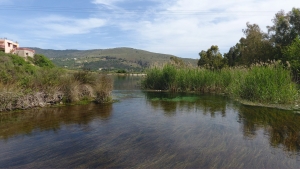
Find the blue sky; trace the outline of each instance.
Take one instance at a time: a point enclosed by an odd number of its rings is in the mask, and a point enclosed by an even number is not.
[[[294,7],[300,8],[299,2],[295,0],[242,0],[238,1],[234,0],[167,0],[50,0],[0,0],[0,38],[7,38],[19,42],[20,46],[25,47],[38,47],[48,49],[102,49],[120,47],[128,47],[146,50],[153,52],[170,54],[187,58],[199,58],[198,53],[202,50],[206,50],[212,45],[218,45],[220,49],[221,53],[228,52],[229,48],[235,45],[243,35],[242,31],[246,26],[246,22],[255,23],[259,25],[262,30],[266,31],[266,26],[272,25],[272,19],[279,10],[289,11]]]

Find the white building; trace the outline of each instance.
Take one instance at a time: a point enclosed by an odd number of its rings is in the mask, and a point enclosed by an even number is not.
[[[4,39],[0,39],[0,51],[4,51],[2,52],[7,53],[15,54],[19,55],[19,56],[27,58],[28,57],[32,57],[33,59],[35,52],[35,51],[31,49],[27,48],[20,48],[18,42],[14,42],[10,40]]]
[[[18,47],[19,49],[19,44],[16,42],[14,42],[10,40],[4,39],[0,39],[0,51],[2,51],[6,53],[14,53],[14,52]]]

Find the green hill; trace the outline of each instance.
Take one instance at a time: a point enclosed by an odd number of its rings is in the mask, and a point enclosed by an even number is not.
[[[122,70],[138,72],[143,70],[148,67],[152,65],[161,65],[170,61],[170,57],[174,56],[171,55],[156,53],[130,48],[120,48],[106,49],[84,50],[55,50],[47,49],[33,48],[37,53],[42,54],[48,57],[55,64],[60,67],[63,67],[71,69],[81,69],[79,68],[94,70]],[[181,58],[186,63],[195,66],[197,65],[197,59],[191,59]]]

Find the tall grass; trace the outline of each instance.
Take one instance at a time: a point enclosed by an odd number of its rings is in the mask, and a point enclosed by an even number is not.
[[[296,88],[296,84],[292,81],[290,71],[277,64],[267,65],[254,65],[250,68],[239,67],[235,68],[227,68],[217,71],[213,71],[205,69],[189,67],[178,67],[171,64],[167,64],[162,67],[154,67],[148,70],[147,71],[147,75],[142,82],[142,87],[145,89],[162,90],[166,90],[174,92],[186,92],[191,91],[207,93],[225,93],[232,97],[233,97],[250,101],[262,103],[285,104],[294,102],[298,96],[298,92]]]
[[[41,67],[31,64],[33,63],[15,55],[0,53],[0,111],[18,109],[25,109],[33,107],[41,106],[63,102],[70,103],[76,102],[84,100],[93,101],[100,103],[110,101],[110,94],[112,90],[112,80],[105,75],[102,75],[97,73],[85,71],[68,71],[63,69],[50,67]]]
[[[60,92],[61,90],[64,94],[64,100],[67,102],[76,102],[82,100],[93,100],[99,103],[108,102],[111,100],[110,95],[113,87],[111,78],[105,75],[100,74],[87,71],[77,71],[79,72],[74,72],[67,75],[62,78],[62,82],[60,88]]]
[[[224,92],[226,88],[230,83],[232,78],[232,74],[229,69],[226,69],[218,71],[212,71],[205,69],[194,68],[184,67],[179,68],[171,64],[167,64],[162,67],[155,67],[146,71],[147,75],[145,79],[143,79],[142,84],[143,88],[147,89],[162,90],[167,90],[177,92],[193,91],[206,92]]]
[[[275,65],[270,66],[262,66],[258,67],[256,66],[251,68],[248,74],[244,80],[244,84],[240,86],[240,97],[247,100],[254,101],[262,102],[267,101],[273,103],[281,103],[292,102],[296,99],[298,94],[297,91],[296,84],[292,82],[292,78],[290,75],[290,71],[285,69],[281,66]]]

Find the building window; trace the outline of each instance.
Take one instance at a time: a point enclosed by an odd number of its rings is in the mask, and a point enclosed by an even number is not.
[[[8,47],[10,47],[11,43],[8,42]]]
[[[28,56],[28,53],[26,53],[26,56]]]

